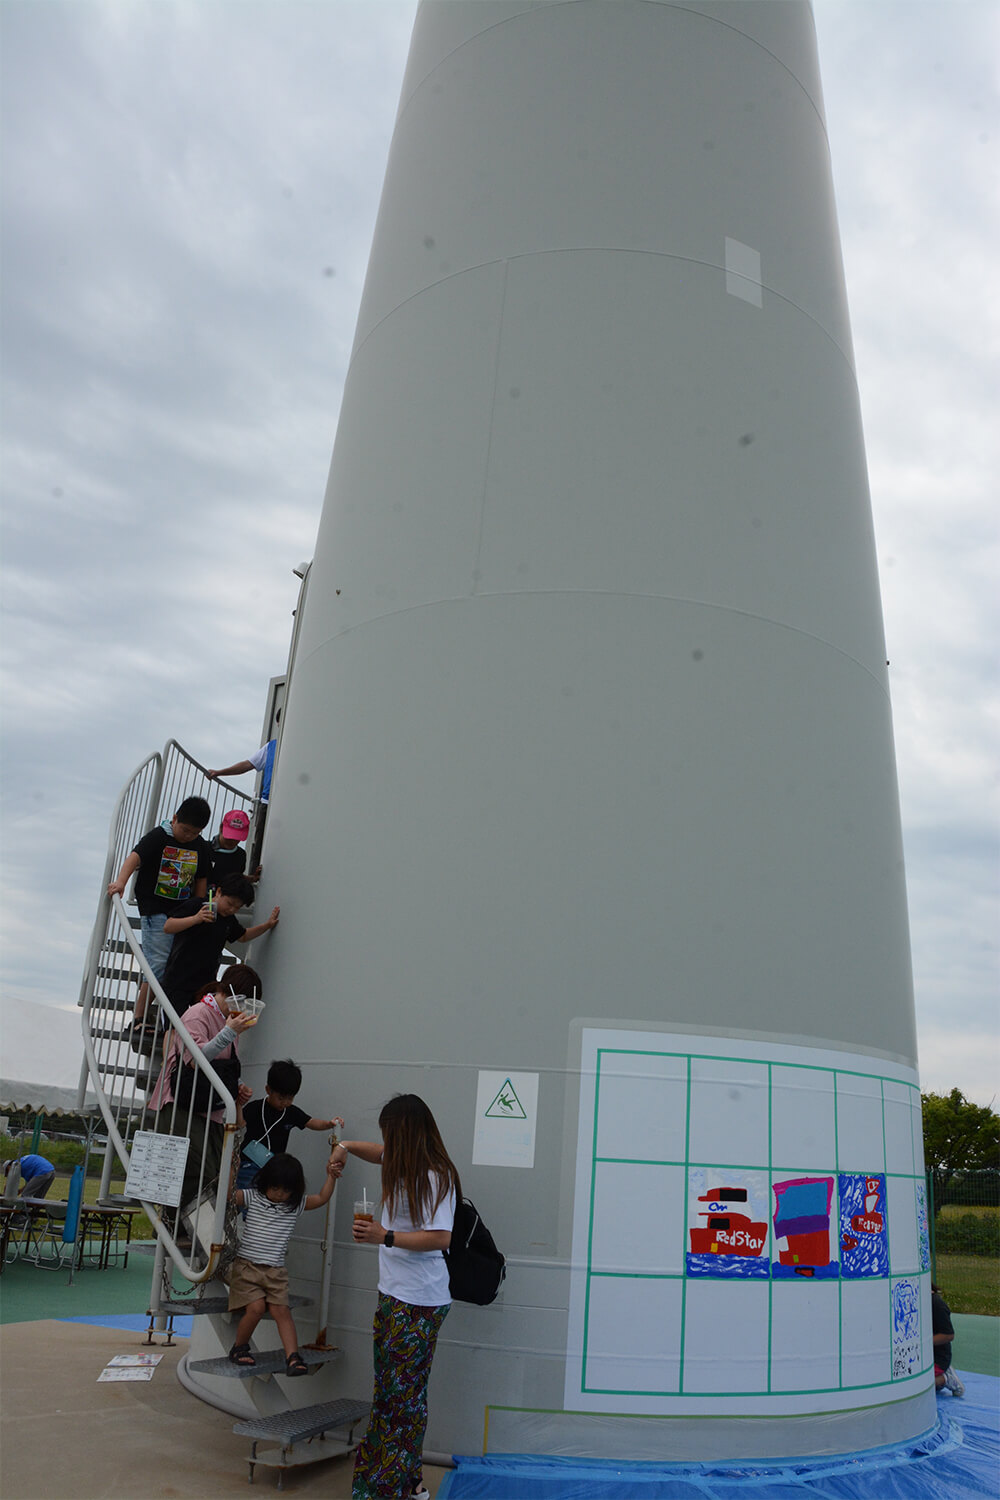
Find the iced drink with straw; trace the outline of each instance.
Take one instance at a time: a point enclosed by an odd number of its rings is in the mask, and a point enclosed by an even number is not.
[[[230,986],[230,1007],[234,1012],[241,1013],[248,1017],[250,1027],[256,1025],[265,1006],[265,1002],[255,996],[249,997],[241,995],[236,995]]]

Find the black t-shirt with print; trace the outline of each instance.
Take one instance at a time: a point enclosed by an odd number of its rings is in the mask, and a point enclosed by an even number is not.
[[[135,883],[135,894],[140,913],[144,916],[157,914],[176,915],[179,904],[193,896],[195,882],[202,877],[208,877],[210,868],[209,845],[199,835],[193,842],[181,842],[162,827],[157,827],[143,836],[132,851],[139,855],[140,864]]]

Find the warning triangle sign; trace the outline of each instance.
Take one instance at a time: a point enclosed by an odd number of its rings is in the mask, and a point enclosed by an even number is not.
[[[526,1113],[508,1077],[486,1112],[485,1118],[502,1118],[526,1120]]]

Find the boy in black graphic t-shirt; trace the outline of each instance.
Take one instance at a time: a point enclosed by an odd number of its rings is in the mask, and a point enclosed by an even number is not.
[[[155,977],[161,980],[174,938],[163,931],[167,917],[177,909],[179,903],[192,897],[205,898],[210,865],[208,845],[199,835],[211,818],[211,808],[204,798],[193,796],[182,801],[171,821],[170,832],[160,825],[144,835],[125,859],[117,877],[108,887],[108,895],[123,897],[129,880],[137,872],[135,894],[140,914],[140,927],[143,953]],[[145,1013],[148,1000],[148,986],[143,982],[137,997],[132,1041],[135,1046],[136,1028]],[[148,1041],[148,1050],[152,1050],[151,1036]]]

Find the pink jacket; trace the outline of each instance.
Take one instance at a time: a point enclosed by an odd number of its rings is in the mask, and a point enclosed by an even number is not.
[[[200,1050],[225,1027],[226,1021],[214,1005],[204,1001],[200,1001],[190,1007],[182,1014],[181,1019]],[[158,1110],[170,1104],[174,1098],[173,1081],[174,1058],[181,1050],[180,1040],[176,1032],[171,1032],[171,1041],[159,1076],[150,1097],[149,1109]],[[236,1056],[236,1044],[232,1043],[219,1054],[220,1059]],[[224,1119],[224,1111],[220,1109],[213,1112],[210,1119],[221,1123]]]

